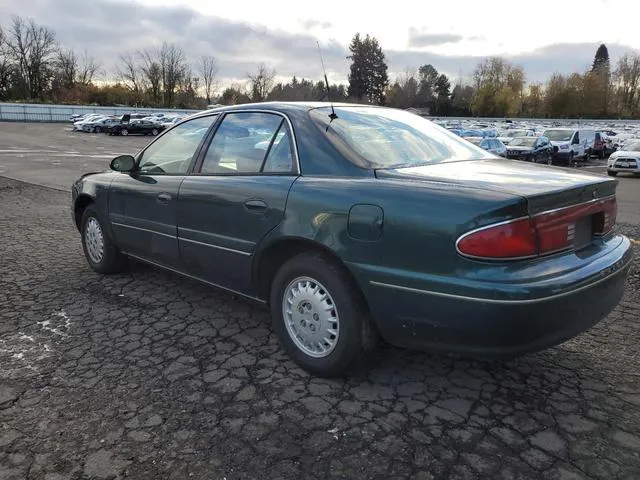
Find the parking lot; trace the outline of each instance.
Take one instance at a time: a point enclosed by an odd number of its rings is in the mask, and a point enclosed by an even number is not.
[[[640,478],[640,264],[638,247],[623,301],[610,316],[587,333],[548,351],[505,362],[479,362],[406,351],[385,345],[345,380],[312,378],[287,358],[270,329],[268,313],[244,302],[182,278],[133,262],[123,274],[101,277],[89,269],[69,213],[69,185],[83,172],[103,170],[114,155],[138,151],[151,137],[113,137],[70,132],[67,124],[0,124],[0,460],[0,479],[235,479],[368,478],[463,479],[486,478],[523,479]],[[619,178],[619,231],[640,240],[640,179]],[[602,166],[594,162],[588,170],[602,174]]]

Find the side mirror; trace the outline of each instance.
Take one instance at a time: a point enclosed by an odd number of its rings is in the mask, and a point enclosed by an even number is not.
[[[133,171],[135,167],[136,161],[134,157],[130,155],[121,155],[116,157],[112,160],[110,164],[110,168],[115,171],[122,172],[129,172]]]

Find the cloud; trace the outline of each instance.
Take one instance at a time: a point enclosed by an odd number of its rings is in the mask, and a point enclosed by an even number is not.
[[[427,33],[422,33],[414,28],[409,28],[409,47],[420,48],[420,47],[435,46],[450,43],[457,43],[463,39],[462,35],[446,33],[435,33],[431,34]]]
[[[276,70],[279,77],[299,76],[317,80],[321,79],[322,73],[316,42],[317,37],[309,33],[295,33],[269,28],[262,25],[236,21],[201,14],[188,7],[178,6],[146,6],[127,0],[101,0],[97,2],[82,0],[2,0],[3,6],[0,10],[0,25],[8,26],[12,15],[31,16],[36,22],[52,28],[63,46],[73,48],[80,54],[86,52],[100,62],[104,70],[115,76],[119,55],[158,45],[163,41],[172,42],[182,46],[195,71],[198,59],[203,55],[216,55],[220,68],[218,74],[223,84],[243,79],[263,62]],[[505,57],[524,67],[530,82],[544,81],[555,71],[566,73],[585,70],[591,63],[599,43],[565,44],[547,46],[530,52]],[[482,57],[472,55],[460,56],[448,56],[413,49],[401,50],[385,50],[392,79],[407,68],[416,68],[429,62],[455,80],[460,75],[469,76]],[[331,82],[346,82],[349,69],[347,45],[332,39],[321,39],[322,53]],[[418,43],[452,41],[460,40],[457,36],[449,34],[424,34],[414,30]],[[613,65],[618,57],[632,49],[620,44],[608,44]],[[302,20],[313,24],[316,20]],[[322,22],[315,28],[324,28]]]
[[[300,20],[301,25],[307,30],[318,28],[325,30],[331,28],[332,24],[330,21],[323,21],[312,19],[307,19],[305,20]]]

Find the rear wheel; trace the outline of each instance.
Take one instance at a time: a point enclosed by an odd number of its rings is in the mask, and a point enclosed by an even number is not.
[[[618,172],[609,170],[607,171],[608,175],[613,177],[617,176]]]
[[[159,132],[158,131],[157,129],[153,129],[151,133],[153,136],[157,136]]]
[[[120,133],[123,136],[128,136],[129,133],[127,129],[122,129]]]
[[[96,128],[95,126],[94,132],[97,133],[101,133],[102,129],[101,131],[101,127],[97,126]]]
[[[367,313],[362,295],[344,267],[323,254],[308,252],[293,257],[282,266],[276,275],[271,287],[270,298],[273,327],[288,354],[304,369],[319,376],[331,377],[341,375],[369,349],[375,345],[376,334]]]
[[[553,156],[551,152],[548,152],[546,157],[546,161],[547,165],[552,165],[553,163]]]

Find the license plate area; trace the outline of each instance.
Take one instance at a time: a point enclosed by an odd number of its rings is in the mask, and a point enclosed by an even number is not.
[[[588,216],[580,218],[575,221],[574,236],[574,242],[573,242],[575,250],[579,250],[590,245],[594,237],[594,219],[595,215],[588,215]]]

